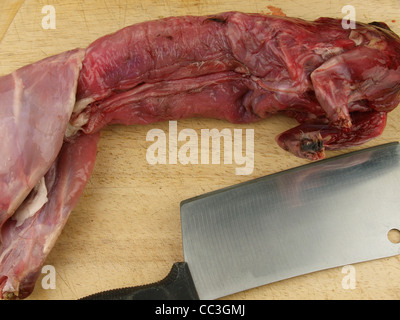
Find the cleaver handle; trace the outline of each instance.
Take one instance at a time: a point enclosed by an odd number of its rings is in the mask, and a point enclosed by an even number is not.
[[[158,282],[140,286],[115,289],[101,292],[81,298],[80,300],[198,300],[199,298],[192,279],[189,268],[186,262],[179,262],[174,263],[169,273],[165,278]]]

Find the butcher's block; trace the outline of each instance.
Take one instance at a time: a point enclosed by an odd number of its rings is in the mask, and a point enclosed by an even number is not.
[[[144,284],[160,280],[166,275],[174,262],[183,260],[180,218],[180,202],[185,199],[228,186],[307,163],[307,160],[297,158],[279,148],[274,140],[277,134],[296,125],[296,121],[279,115],[255,124],[241,125],[210,119],[191,119],[145,125],[123,126],[118,125],[110,126],[102,131],[94,171],[78,204],[73,211],[62,233],[47,259],[34,291],[28,299],[75,299],[107,289]],[[107,1],[85,0],[62,1],[20,0],[4,0],[0,14],[0,74],[5,75],[22,66],[61,52],[78,47],[86,47],[97,38],[132,24],[170,16],[211,14],[227,11],[239,11],[292,16],[310,20],[323,16],[342,18],[349,14],[347,1],[316,1],[220,0],[119,0]],[[400,256],[388,258],[318,272],[285,280],[229,296],[224,299],[400,299]],[[187,164],[178,157],[176,162],[167,155],[165,164],[153,164],[148,152],[154,142],[148,137],[155,132],[164,132],[168,144],[173,137],[172,125],[178,134],[182,129],[192,129],[200,135],[202,129],[225,129],[233,135],[234,129],[241,129],[244,137],[248,128],[254,130],[254,165],[240,173],[236,169],[245,166],[237,162],[225,163],[222,155],[220,163]],[[400,35],[400,2],[396,0],[373,0],[369,1],[353,0],[350,5],[355,9],[356,19],[363,22],[382,21]],[[389,116],[386,128],[381,136],[353,150],[400,140],[400,109],[395,109]],[[327,158],[348,151],[327,152]],[[55,274],[54,280],[47,277],[51,271]],[[179,140],[177,150],[185,143]],[[243,152],[248,141],[243,139]]]

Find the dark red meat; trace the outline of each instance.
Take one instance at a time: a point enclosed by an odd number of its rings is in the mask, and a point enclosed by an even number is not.
[[[376,121],[399,104],[400,72],[399,66],[400,45],[399,38],[389,30],[379,26],[358,23],[356,29],[342,29],[341,20],[322,18],[312,22],[289,18],[231,12],[214,16],[169,18],[131,26],[99,39],[88,47],[79,80],[77,98],[78,111],[73,114],[71,124],[89,134],[111,123],[134,124],[144,124],[159,121],[197,116],[225,119],[235,123],[243,123],[255,121],[277,113],[284,113],[297,119],[302,124],[294,130],[290,130],[277,138],[279,145],[298,156],[316,160],[324,157],[324,151],[361,144],[380,134],[386,121]],[[313,124],[313,132],[330,129],[329,139],[323,134],[310,134],[309,123]],[[359,130],[360,126],[369,128],[368,133]],[[357,118],[357,124],[352,126],[352,118]],[[302,137],[294,132],[306,132]],[[309,140],[314,141],[313,148],[309,146]],[[356,114],[360,112],[367,113],[361,117]]]

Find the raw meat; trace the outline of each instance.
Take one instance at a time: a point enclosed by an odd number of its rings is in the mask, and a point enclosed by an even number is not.
[[[8,220],[1,229],[0,274],[0,297],[6,299],[25,298],[31,293],[46,257],[54,245],[64,226],[72,210],[76,204],[91,174],[95,162],[99,133],[91,135],[78,135],[72,142],[64,143],[56,160],[44,177],[47,190],[48,201],[32,216],[20,218],[17,213]]]
[[[0,78],[0,134],[3,156],[0,164],[0,298],[25,298],[33,289],[35,280],[47,254],[53,245],[81,191],[89,175],[95,155],[80,156],[78,147],[83,143],[77,135],[73,143],[63,143],[66,128],[74,107],[78,76],[85,53],[84,49],[76,49],[40,61],[17,70],[11,74]],[[95,136],[87,136],[84,141],[92,141],[96,147]],[[79,166],[88,171],[79,170]]]
[[[341,20],[322,18],[312,22],[291,18],[229,12],[217,15],[201,17],[175,17],[134,25],[98,39],[85,50],[78,49],[49,58],[0,78],[0,137],[3,144],[3,157],[0,163],[0,297],[9,299],[24,298],[33,290],[40,268],[83,190],[94,164],[99,130],[110,124],[141,124],[198,116],[225,119],[235,123],[251,123],[278,113],[283,113],[298,120],[299,125],[279,135],[276,140],[282,148],[300,157],[315,160],[323,158],[325,151],[361,144],[382,133],[388,113],[400,103],[400,39],[383,23],[357,24],[355,29],[342,29]]]
[[[78,49],[45,59],[39,62],[24,67],[6,76],[0,78],[0,136],[2,155],[0,162],[0,227],[14,212],[33,188],[50,168],[61,148],[66,128],[74,107],[78,75],[84,55],[84,50]]]
[[[397,106],[400,100],[399,38],[383,24],[357,24],[356,29],[342,29],[341,20],[324,18],[311,22],[290,18],[230,12],[214,16],[170,18],[134,25],[99,39],[88,47],[79,80],[76,112],[72,115],[70,135],[80,129],[89,134],[111,123],[134,124],[144,124],[159,121],[197,116],[225,119],[235,123],[251,122],[279,113],[284,113],[297,119],[301,124],[295,131],[291,130],[277,137],[278,144],[297,156],[314,160],[324,158],[324,149],[331,150],[361,144],[380,134],[384,127],[385,121],[376,122],[376,118],[385,119],[385,114]],[[374,129],[360,135],[359,127],[370,127]],[[314,133],[328,128],[332,129],[328,135]],[[352,127],[352,118],[357,118],[357,125]],[[305,132],[301,137],[294,132]],[[358,117],[359,112],[367,113]],[[310,122],[314,129],[310,131]]]

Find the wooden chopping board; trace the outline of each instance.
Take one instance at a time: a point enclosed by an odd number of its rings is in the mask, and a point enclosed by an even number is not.
[[[308,162],[285,153],[274,142],[275,135],[297,124],[294,120],[282,117],[275,117],[256,124],[238,126],[222,121],[203,119],[190,119],[178,122],[178,131],[189,127],[200,133],[201,129],[254,129],[255,136],[254,147],[255,160],[253,172],[249,175],[235,175],[236,164],[185,165],[181,164],[150,165],[146,159],[146,150],[153,143],[145,140],[149,130],[157,128],[168,134],[168,122],[145,126],[112,126],[103,130],[94,172],[79,202],[45,264],[53,266],[56,273],[56,289],[46,289],[41,285],[44,274],[39,278],[34,293],[27,299],[75,299],[106,289],[143,284],[158,281],[166,275],[174,262],[183,260],[179,210],[180,200],[303,164]],[[343,18],[342,8],[348,1],[333,1],[297,0],[288,2],[260,0],[210,0],[206,1],[186,0],[129,0],[97,1],[93,0],[55,1],[30,0],[26,1],[5,1],[0,16],[0,75],[7,74],[20,67],[51,55],[77,47],[85,47],[99,37],[134,23],[175,15],[202,15],[234,10],[246,12],[280,13],[307,19],[314,19],[323,16]],[[289,279],[229,296],[224,299],[400,299],[400,256],[355,264],[355,289],[344,286],[346,274],[341,267]],[[400,35],[400,3],[396,0],[362,1],[354,0],[350,3],[356,8],[356,19],[364,22],[383,21]],[[400,109],[390,114],[387,126],[382,136],[362,146],[362,148],[392,141],[400,141]],[[46,15],[42,10],[45,5],[54,5],[56,17],[56,29],[43,29],[42,20]],[[344,152],[328,152],[328,157]]]

